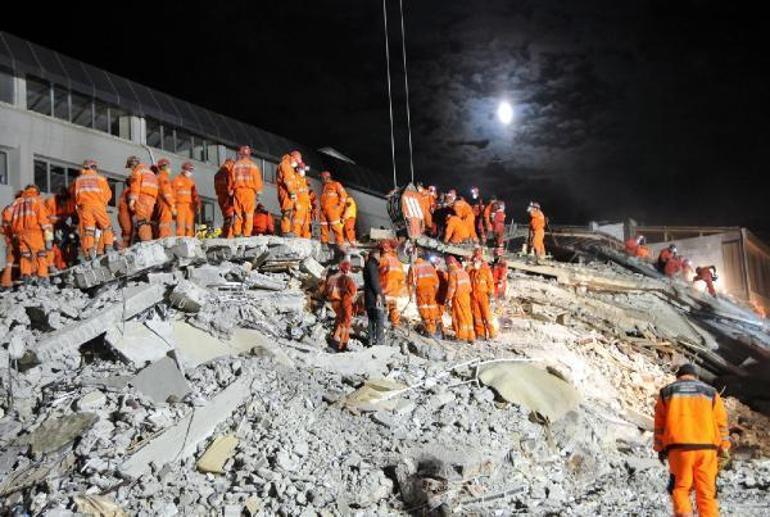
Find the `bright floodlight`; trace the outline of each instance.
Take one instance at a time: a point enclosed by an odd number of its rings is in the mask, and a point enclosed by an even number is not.
[[[508,101],[501,101],[498,107],[497,114],[500,121],[502,123],[505,125],[509,125],[513,118],[513,109],[511,105]]]

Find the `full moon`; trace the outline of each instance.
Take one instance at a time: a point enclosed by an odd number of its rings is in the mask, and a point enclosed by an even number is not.
[[[507,101],[501,101],[498,107],[497,111],[497,115],[501,123],[505,125],[509,125],[513,118],[513,109],[511,104]]]

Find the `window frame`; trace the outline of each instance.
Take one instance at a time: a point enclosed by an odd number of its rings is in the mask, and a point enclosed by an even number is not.
[[[0,148],[0,185],[8,185],[10,180],[10,173],[9,169],[10,165],[9,153],[5,148]]]

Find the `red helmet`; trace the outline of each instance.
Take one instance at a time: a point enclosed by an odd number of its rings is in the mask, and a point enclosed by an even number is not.
[[[302,163],[302,157],[301,153],[297,150],[294,150],[290,152],[290,157],[295,161],[298,163]]]
[[[162,158],[157,163],[157,167],[160,169],[170,166],[170,162],[168,159]]]
[[[320,176],[322,180],[329,179],[331,179],[331,173],[328,171],[325,171],[321,172]]]
[[[83,162],[83,167],[86,169],[93,169],[97,168],[97,163],[94,159],[88,159]]]
[[[251,154],[251,148],[247,145],[243,145],[245,146],[241,146],[238,150],[238,154],[242,156],[250,156]]]
[[[346,258],[344,259],[343,259],[339,266],[340,271],[344,273],[346,273],[350,272],[351,268],[351,262]]]
[[[194,170],[194,166],[191,162],[187,161],[189,162],[184,162],[181,167],[182,169],[183,170],[188,171],[192,171]]]

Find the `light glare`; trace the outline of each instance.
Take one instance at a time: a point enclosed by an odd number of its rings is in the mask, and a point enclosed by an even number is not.
[[[499,119],[501,123],[505,125],[509,125],[512,121],[513,117],[513,109],[511,105],[508,101],[501,101],[498,107],[497,114]]]

